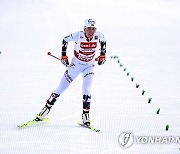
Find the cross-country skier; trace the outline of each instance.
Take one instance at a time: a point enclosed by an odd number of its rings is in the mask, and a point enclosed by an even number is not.
[[[98,43],[100,44],[100,54],[98,57],[98,65],[100,65],[104,64],[105,60],[106,46],[106,41],[103,34],[99,32],[96,31],[96,24],[95,20],[91,19],[86,19],[84,25],[84,31],[80,31],[69,35],[65,37],[64,38],[62,42],[62,51],[61,62],[67,67],[68,65],[68,67],[63,76],[58,87],[52,93],[50,97],[47,101],[44,108],[42,110],[38,115],[37,113],[36,120],[38,121],[42,120],[50,111],[51,107],[53,106],[57,99],[68,87],[75,78],[81,73],[83,74],[83,84],[82,88],[83,98],[83,107],[82,120],[84,125],[90,126],[89,113],[90,109],[91,97],[91,93],[90,91],[93,78],[94,74],[95,52],[96,52]],[[74,56],[71,62],[69,66],[69,64],[68,57],[66,53],[67,46],[69,41],[73,41],[75,42],[74,49]]]

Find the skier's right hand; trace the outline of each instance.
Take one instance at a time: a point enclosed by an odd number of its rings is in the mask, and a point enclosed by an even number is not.
[[[62,64],[63,64],[67,67],[69,65],[68,56],[61,56],[61,60]]]

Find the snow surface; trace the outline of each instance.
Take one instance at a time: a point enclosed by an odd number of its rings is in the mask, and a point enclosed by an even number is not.
[[[180,144],[139,144],[135,143],[129,148],[125,149],[121,148],[118,142],[118,136],[125,131],[132,131],[135,136],[179,136],[180,120],[180,46],[179,42],[180,38],[180,0],[102,0],[93,0],[89,1],[83,0],[68,0],[64,1],[58,0],[0,0],[0,99],[0,154],[34,154],[38,153],[67,154],[71,153],[104,154],[139,154],[143,153],[154,154],[176,154],[180,153]],[[61,50],[61,42],[63,37],[71,33],[83,29],[83,21],[87,18],[96,18],[98,25],[98,29],[107,37],[107,62],[102,66],[97,66],[94,81],[92,88],[92,100],[90,116],[93,125],[102,130],[99,134],[78,126],[77,122],[81,121],[82,105],[81,81],[81,76],[78,77],[59,99],[48,115],[52,122],[20,130],[16,127],[22,123],[34,118],[44,105],[50,94],[57,86],[66,68],[57,60],[51,57],[46,55],[49,50],[55,55],[60,56]],[[73,55],[73,42],[68,45],[68,55],[71,59]],[[110,57],[115,55],[119,56],[120,64],[118,60]],[[169,124],[169,131],[165,131],[166,124]],[[147,102],[149,98],[152,98],[151,104]],[[160,114],[156,114],[159,107],[160,109]],[[145,90],[145,95],[142,95],[142,90]],[[136,84],[141,85],[136,89]],[[131,77],[135,78],[131,83]],[[119,67],[121,63],[123,67]]]

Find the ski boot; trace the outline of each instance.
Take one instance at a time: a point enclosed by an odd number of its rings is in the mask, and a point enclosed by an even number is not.
[[[83,125],[90,126],[89,113],[89,111],[85,111],[83,110],[83,111],[82,117]]]
[[[47,101],[45,105],[45,106],[40,113],[38,113],[35,119],[36,121],[40,121],[43,120],[46,115],[48,115],[48,113],[49,113],[51,108],[54,104],[56,101],[57,97],[61,96],[60,95],[53,93],[52,93],[50,97]]]

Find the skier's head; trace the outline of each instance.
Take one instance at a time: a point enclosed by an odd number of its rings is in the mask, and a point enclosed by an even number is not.
[[[84,23],[84,31],[87,38],[92,38],[94,35],[96,31],[96,21],[92,19],[86,19]]]
[[[96,29],[96,21],[92,19],[86,19],[84,22],[84,29],[88,27],[95,27]]]

